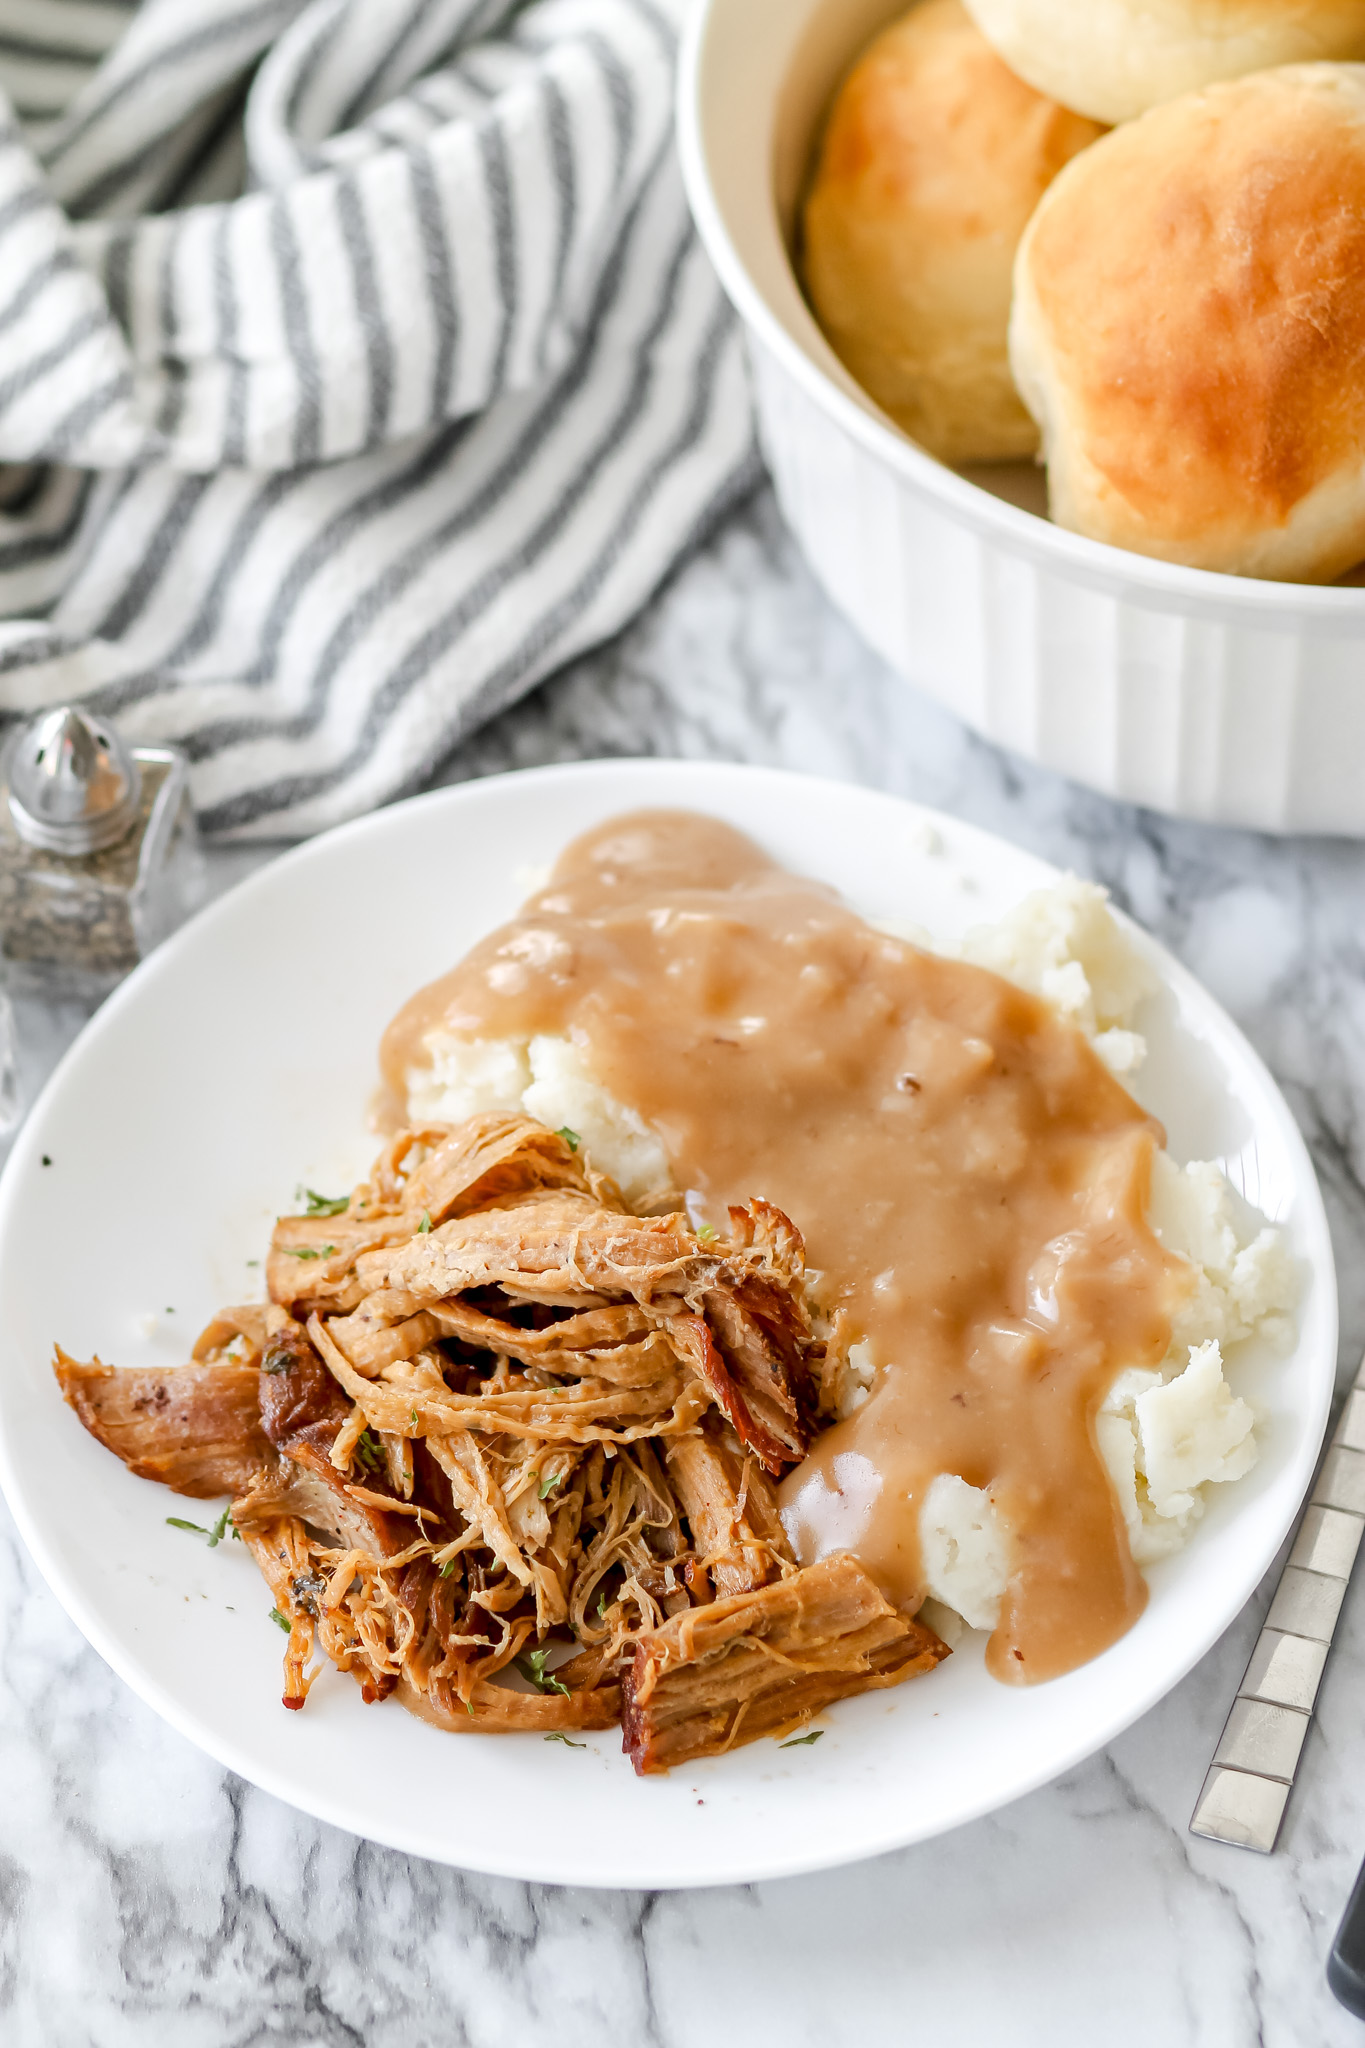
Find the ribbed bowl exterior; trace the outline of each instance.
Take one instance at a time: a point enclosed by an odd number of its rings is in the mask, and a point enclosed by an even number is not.
[[[1132,577],[1079,567],[1048,548],[1053,529],[1039,519],[1034,546],[992,529],[988,499],[978,527],[851,434],[749,329],[749,342],[763,443],[783,512],[828,596],[893,668],[992,741],[1106,794],[1177,815],[1270,831],[1365,836],[1365,600],[1322,617],[1281,590],[1273,607],[1248,590],[1248,605],[1142,589],[1144,563],[1135,558]]]

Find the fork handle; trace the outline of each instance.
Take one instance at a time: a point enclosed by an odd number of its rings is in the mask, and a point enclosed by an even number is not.
[[[1354,2015],[1365,2018],[1365,1864],[1363,1862],[1330,1951],[1326,1973],[1329,1987],[1339,2002]]]
[[[1343,1407],[1259,1639],[1235,1699],[1190,1825],[1192,1833],[1267,1854],[1274,1848],[1293,1785],[1340,1610],[1365,1529],[1365,1359]]]

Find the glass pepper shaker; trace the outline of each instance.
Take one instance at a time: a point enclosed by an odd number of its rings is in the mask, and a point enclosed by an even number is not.
[[[173,748],[129,748],[111,721],[62,705],[32,718],[11,737],[3,756],[4,803],[0,803],[0,977],[13,991],[59,997],[101,997],[191,912],[202,893],[202,865],[189,801],[185,758]]]

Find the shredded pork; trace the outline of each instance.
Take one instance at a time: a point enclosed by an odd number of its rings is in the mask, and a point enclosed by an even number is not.
[[[57,1380],[85,1427],[136,1473],[202,1499],[231,1493],[231,1524],[252,1552],[287,1628],[284,1705],[300,1709],[325,1661],[356,1678],[368,1702],[393,1696],[448,1730],[519,1730],[561,1735],[621,1723],[636,1771],[650,1772],[794,1726],[838,1698],[926,1671],[947,1651],[934,1635],[891,1609],[852,1556],[799,1568],[779,1519],[774,1481],[803,1455],[815,1424],[823,1354],[804,1307],[804,1246],[791,1220],[762,1200],[731,1210],[729,1232],[699,1234],[683,1214],[635,1216],[568,1136],[512,1115],[400,1131],[341,1210],[280,1218],[267,1261],[268,1302],[224,1311],[202,1333],[190,1364],[169,1372],[122,1371],[56,1354]]]
[[[678,1616],[637,1640],[622,1683],[624,1744],[639,1773],[657,1772],[764,1735],[784,1735],[841,1697],[890,1684],[931,1669],[949,1652],[928,1628],[891,1608],[856,1560],[845,1552],[771,1584]]]

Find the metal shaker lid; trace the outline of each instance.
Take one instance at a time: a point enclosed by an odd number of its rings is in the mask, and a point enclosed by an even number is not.
[[[15,827],[25,841],[44,851],[77,857],[106,849],[125,837],[138,817],[142,777],[133,755],[111,722],[90,715],[73,706],[60,706],[36,716],[17,733],[8,750],[8,803]]]

